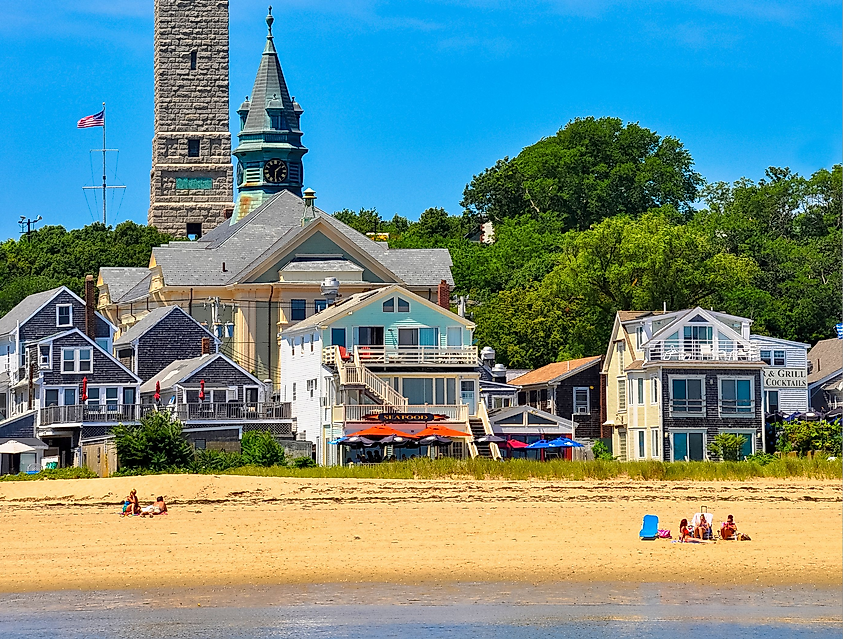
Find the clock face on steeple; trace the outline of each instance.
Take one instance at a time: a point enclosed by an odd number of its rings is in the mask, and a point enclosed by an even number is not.
[[[287,177],[288,171],[286,163],[280,159],[274,158],[267,161],[264,166],[263,173],[264,180],[269,183],[277,184],[284,182]]]

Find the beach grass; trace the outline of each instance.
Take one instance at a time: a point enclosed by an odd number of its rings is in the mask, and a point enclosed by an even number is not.
[[[532,460],[518,460],[496,461],[488,459],[447,459],[438,460],[420,459],[372,465],[315,467],[299,469],[281,466],[266,467],[250,466],[230,469],[217,474],[247,475],[272,477],[395,479],[556,480],[583,481],[626,479],[645,481],[739,481],[757,478],[798,478],[832,480],[842,480],[842,459],[830,460],[815,458],[783,458],[764,465],[753,462],[735,462],[585,461],[581,462],[557,460],[543,462]]]
[[[70,468],[52,469],[46,469],[36,473],[22,473],[11,475],[0,475],[0,481],[27,481],[46,480],[69,479],[81,479],[96,478],[97,474],[86,467],[68,467]]]

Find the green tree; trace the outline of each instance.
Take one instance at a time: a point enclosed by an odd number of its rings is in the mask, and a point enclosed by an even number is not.
[[[193,457],[192,450],[182,433],[182,424],[166,412],[151,412],[144,417],[138,426],[129,426],[119,425],[114,429],[115,443],[119,464],[122,470],[143,470],[162,471],[174,468],[182,469],[189,465]]]
[[[784,424],[782,440],[789,444],[789,448],[803,455],[811,451],[821,451],[838,456],[842,455],[842,440],[843,430],[840,422],[831,423],[823,421],[816,422],[804,421],[795,421]]]
[[[527,147],[514,159],[505,158],[472,179],[464,191],[462,206],[481,217],[498,222],[511,217],[548,215],[557,218],[564,229],[585,230],[602,219],[620,214],[638,216],[654,208],[668,206],[688,214],[704,180],[692,168],[694,164],[689,153],[676,138],[661,136],[635,123],[624,125],[619,118],[590,118],[571,121],[554,135]]]
[[[741,450],[747,438],[743,435],[727,433],[719,433],[708,446],[708,451],[712,454],[718,456],[723,461],[739,461],[741,456]]]
[[[248,431],[243,434],[241,445],[241,456],[243,463],[248,465],[267,466],[280,465],[284,464],[285,458],[285,453],[283,448],[269,432],[261,431]]]
[[[369,209],[361,208],[357,213],[349,209],[345,209],[336,212],[332,215],[343,223],[364,234],[369,233],[377,233],[382,231],[382,227],[384,223],[379,214],[375,209]]]

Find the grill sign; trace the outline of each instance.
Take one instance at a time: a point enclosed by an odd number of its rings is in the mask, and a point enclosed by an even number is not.
[[[447,419],[446,415],[433,414],[427,413],[379,413],[377,414],[369,414],[363,419],[370,420],[376,420],[382,423],[423,423],[435,421],[439,421]]]
[[[764,381],[766,387],[775,388],[807,388],[807,373],[806,369],[796,368],[766,368],[764,371]]]

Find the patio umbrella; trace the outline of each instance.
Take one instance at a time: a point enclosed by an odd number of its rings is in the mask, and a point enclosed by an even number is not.
[[[429,435],[419,440],[419,444],[424,445],[448,445],[453,443],[452,439],[438,435]]]
[[[549,442],[550,447],[567,447],[571,448],[578,447],[583,447],[583,444],[578,443],[571,439],[561,437],[556,439]]]
[[[7,454],[17,454],[36,451],[37,450],[33,447],[15,440],[10,440],[0,445],[0,453]]]
[[[384,425],[376,425],[351,434],[350,436],[377,437],[386,437],[390,435],[396,435],[407,438],[414,438],[418,435],[410,435],[410,434],[392,427]]]
[[[83,403],[88,400],[87,389],[88,382],[87,377],[83,377],[82,384],[82,389],[80,398],[80,402]]]
[[[357,436],[351,436],[349,437],[340,438],[330,443],[336,443],[354,448],[360,448],[373,446],[379,443],[374,440],[365,437]]]
[[[518,440],[508,439],[506,442],[507,446],[514,449],[520,449],[527,448],[528,444],[525,443]]]
[[[546,449],[552,447],[549,441],[543,440],[539,440],[535,442],[526,446],[527,449]]]
[[[777,412],[767,413],[764,420],[768,423],[775,423],[783,421],[786,416],[786,414],[780,411],[775,411]]]
[[[391,445],[395,447],[410,445],[416,446],[419,445],[408,437],[403,435],[392,434],[385,437],[378,442],[377,443],[381,445]]]
[[[842,417],[842,408],[841,406],[831,410],[825,414],[825,419],[838,419]]]
[[[204,380],[200,380],[200,384],[199,399],[202,403],[205,397],[204,388],[205,384]]]
[[[413,435],[416,437],[424,437],[434,435],[438,435],[444,437],[468,438],[472,436],[469,433],[453,429],[445,426],[435,425],[429,425],[421,431]]]
[[[507,441],[503,438],[492,434],[486,434],[474,440],[479,443],[501,443]]]
[[[154,398],[156,402],[159,402],[161,398],[160,389],[160,382],[156,380]]]

